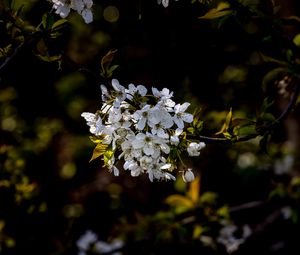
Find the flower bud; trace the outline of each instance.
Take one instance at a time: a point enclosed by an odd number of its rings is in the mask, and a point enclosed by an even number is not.
[[[187,171],[185,171],[182,176],[182,177],[185,183],[186,182],[190,182],[194,180],[195,178],[194,173],[193,173],[191,168],[188,168]]]

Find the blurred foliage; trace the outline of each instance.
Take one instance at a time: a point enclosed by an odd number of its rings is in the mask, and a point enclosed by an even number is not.
[[[171,1],[167,9],[155,1],[93,1],[94,22],[87,26],[75,12],[63,20],[51,11],[51,2],[42,0],[0,1],[0,254],[52,254],[100,254],[96,240],[90,242],[87,250],[79,250],[78,241],[89,229],[97,234],[97,240],[112,246],[115,240],[121,240],[124,244],[109,253],[134,254],[251,254],[258,252],[265,254],[299,254],[300,186],[299,91],[300,52],[299,43],[299,1],[224,0],[216,1]],[[188,131],[189,135],[203,138],[208,145],[198,158],[188,163],[196,170],[197,176],[194,182],[187,184],[180,179],[173,183],[151,183],[144,177],[132,177],[125,173],[116,178],[111,176],[97,157],[104,153],[108,161],[110,152],[97,141],[88,139],[88,128],[80,115],[83,111],[95,112],[100,106],[100,84],[108,84],[113,76],[126,83],[143,84],[149,89],[153,86],[172,89],[177,100],[190,102],[196,116]],[[94,143],[98,144],[94,152],[93,161],[89,163]]]

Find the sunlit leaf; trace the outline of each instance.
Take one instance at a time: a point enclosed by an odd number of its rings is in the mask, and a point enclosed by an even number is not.
[[[214,19],[222,17],[226,15],[228,15],[232,13],[232,9],[231,11],[229,3],[225,2],[220,2],[217,6],[217,7],[210,10],[204,15],[198,18],[203,19]]]
[[[105,153],[108,146],[107,144],[98,143],[94,149],[92,156],[90,160],[90,162],[95,159],[102,155],[104,155],[104,153]]]
[[[197,177],[190,183],[189,191],[188,189],[187,195],[191,198],[192,202],[196,205],[199,199],[200,193],[200,179],[201,178]]]
[[[246,119],[234,119],[232,122],[233,130],[233,134],[238,137],[241,136],[245,135],[256,134],[257,133],[256,128],[256,122]]]

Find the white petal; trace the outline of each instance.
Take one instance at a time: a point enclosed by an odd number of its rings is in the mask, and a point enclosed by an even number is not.
[[[159,168],[162,170],[165,170],[171,168],[172,165],[169,163],[167,164],[165,164]]]
[[[120,84],[118,80],[116,79],[112,79],[112,85],[114,89],[114,90],[119,91],[120,91]]]
[[[186,110],[190,105],[190,103],[185,102],[184,104],[180,105],[179,110],[181,112],[187,111]]]
[[[155,97],[160,98],[161,96],[161,94],[157,88],[152,87],[152,92]]]
[[[144,146],[143,150],[145,154],[149,156],[153,154],[154,152],[154,151],[153,147],[145,146]]]
[[[158,137],[166,139],[170,138],[169,137],[169,135],[161,128],[160,127],[157,131],[157,133]]]
[[[184,113],[183,115],[182,113],[182,120],[188,123],[191,123],[193,120],[193,115],[188,113]]]
[[[86,121],[95,121],[96,118],[95,117],[96,115],[92,113],[86,112],[84,112],[80,115],[85,118]]]
[[[142,118],[138,121],[137,128],[139,130],[143,130],[145,126],[146,122],[146,118]]]
[[[178,128],[183,129],[184,127],[184,122],[181,120],[183,119],[181,119],[176,116],[175,115],[173,119],[175,123],[178,127]]]
[[[84,4],[85,4],[86,8],[90,9],[91,8],[93,4],[93,0],[83,0]]]
[[[145,96],[147,93],[147,88],[146,87],[142,85],[138,85],[137,88],[139,92],[139,93],[141,96]]]
[[[93,20],[93,15],[91,10],[89,9],[84,9],[81,13],[81,15],[83,18],[86,24],[88,24],[92,22]]]

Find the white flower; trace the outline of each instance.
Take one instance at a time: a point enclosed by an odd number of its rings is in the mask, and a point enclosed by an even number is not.
[[[175,131],[174,136],[173,134],[170,138],[170,144],[173,145],[177,146],[180,142],[179,135],[180,137],[180,135],[183,131],[182,129],[178,129],[178,127]]]
[[[126,95],[125,88],[124,86],[120,85],[119,81],[117,79],[113,79],[112,81],[112,85],[115,91],[115,96],[116,96],[114,104],[115,107],[120,107],[121,103],[126,99]]]
[[[156,137],[149,133],[143,134],[145,133],[138,133],[132,143],[133,148],[136,149],[142,149],[142,150],[146,155],[150,156],[158,153],[157,150],[158,150],[155,146],[156,143],[157,145],[157,139],[154,138]]]
[[[60,17],[65,18],[69,15],[70,11],[70,6],[71,8],[70,4],[67,4],[67,0],[52,0],[53,4],[53,8],[57,11],[54,12],[60,16]]]
[[[193,173],[191,168],[189,168],[183,173],[182,177],[185,183],[186,182],[190,182],[194,180],[195,178],[194,173]]]
[[[176,178],[171,174],[166,172],[166,170],[170,169],[172,166],[171,164],[167,163],[166,162],[165,158],[161,157],[154,161],[152,160],[147,166],[147,170],[148,176],[151,182],[153,182],[154,179],[163,180],[176,180]]]
[[[136,126],[138,130],[143,130],[145,127],[146,123],[150,123],[154,125],[159,123],[160,122],[160,118],[156,113],[151,107],[151,106],[147,104],[140,110],[136,110],[138,111],[134,112],[133,117],[137,122],[137,124]]]
[[[141,166],[139,166],[139,165],[135,160],[126,160],[123,167],[124,167],[125,170],[130,170],[131,172],[131,176],[135,177],[141,175],[139,174],[143,173],[143,170]]]
[[[90,248],[90,245],[97,241],[98,238],[96,234],[93,232],[89,230],[87,231],[86,231],[84,235],[83,235],[77,240],[76,244],[79,249],[86,251]]]
[[[129,84],[128,87],[129,88],[125,90],[126,92],[127,99],[132,100],[134,95],[137,93],[138,94],[143,97],[147,94],[147,89],[146,87],[142,85],[138,85],[137,87],[133,84]]]
[[[83,117],[84,117],[87,122],[87,125],[90,126],[90,132],[95,135],[101,135],[102,131],[103,131],[104,127],[102,124],[102,120],[99,115],[97,115],[92,113],[86,112],[84,112],[80,115]]]
[[[119,159],[123,157],[125,157],[124,158],[126,162],[132,160],[133,158],[137,158],[141,157],[142,153],[142,150],[140,149],[134,149],[133,145],[132,147],[132,142],[135,138],[135,135],[133,134],[129,134],[131,135],[127,135],[126,138],[121,144],[122,153],[119,155]],[[125,167],[124,168],[126,171]]]
[[[83,18],[86,23],[88,23],[92,22],[93,18],[91,8],[93,4],[93,0],[52,0],[53,4],[53,8],[57,11],[54,12],[59,15],[63,18],[66,18],[69,14],[71,9],[72,9],[78,12]]]
[[[106,86],[104,85],[100,85],[101,91],[101,93],[102,101],[105,102],[110,99],[111,99],[111,96],[108,91]]]
[[[151,109],[151,111],[149,115],[149,119],[148,124],[150,128],[151,126],[151,134],[156,135],[161,138],[169,138],[169,136],[166,130],[172,127],[174,123],[172,117],[163,106],[156,106],[155,107]]]
[[[204,142],[201,142],[197,143],[193,142],[188,145],[187,151],[190,157],[191,156],[199,156],[200,154],[200,150],[206,146]]]
[[[83,10],[84,6],[84,4],[82,0],[71,0],[71,8],[79,13]]]
[[[168,133],[166,131],[161,123],[157,123],[159,124],[152,124],[148,125],[151,127],[151,132],[153,135],[157,135],[158,137],[168,139],[169,137]]]
[[[188,113],[185,113],[186,109],[188,108],[190,104],[186,102],[187,103],[181,104],[183,105],[179,104],[175,105],[174,109],[175,113],[174,117],[173,118],[174,121],[178,127],[178,128],[183,129],[184,127],[184,122],[191,123],[193,120],[193,115]]]
[[[165,88],[164,87],[162,91],[160,91],[156,88],[153,87],[152,90],[153,95],[160,100],[158,104],[165,106],[168,111],[172,111],[172,109],[175,105],[175,102],[171,99],[173,96],[173,91],[172,93],[169,89]]]

